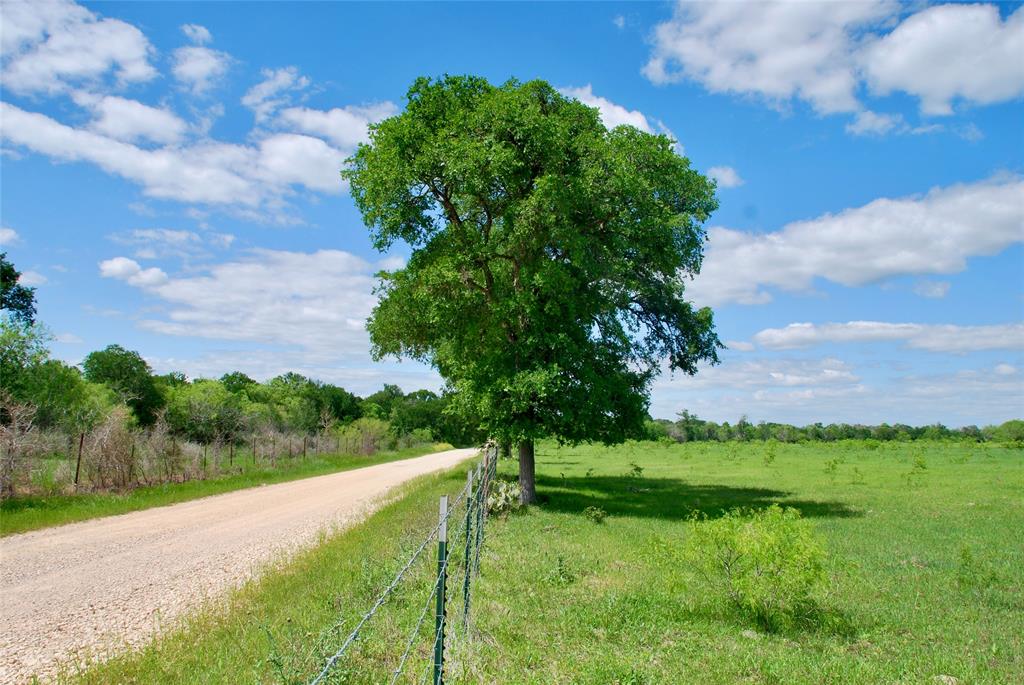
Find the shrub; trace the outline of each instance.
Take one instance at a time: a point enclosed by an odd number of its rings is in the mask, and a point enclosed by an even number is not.
[[[487,507],[489,512],[493,514],[505,515],[520,508],[521,504],[521,489],[518,482],[513,482],[498,480],[493,482],[487,498]]]
[[[763,510],[735,509],[716,519],[695,515],[690,521],[688,538],[684,550],[684,558],[713,592],[725,597],[742,612],[755,620],[768,631],[785,628],[812,609],[816,592],[825,579],[824,569],[825,549],[809,523],[801,519],[798,510],[773,505]]]
[[[594,506],[589,506],[584,509],[583,513],[587,519],[597,524],[602,523],[607,516],[607,512],[602,508]]]

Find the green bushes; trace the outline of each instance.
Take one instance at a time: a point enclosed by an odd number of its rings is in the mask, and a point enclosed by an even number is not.
[[[773,505],[763,510],[735,509],[716,519],[695,515],[690,521],[683,556],[685,562],[712,592],[728,601],[767,630],[776,630],[792,626],[799,618],[808,616],[814,607],[815,596],[825,579],[824,565],[825,549],[810,523],[802,520],[797,510]]]

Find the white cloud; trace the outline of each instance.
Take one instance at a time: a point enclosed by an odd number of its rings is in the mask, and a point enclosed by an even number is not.
[[[199,95],[203,94],[209,90],[226,74],[231,62],[230,56],[226,53],[209,48],[196,46],[187,46],[175,50],[173,54],[174,58],[172,73],[179,82],[194,94]]]
[[[6,227],[0,227],[0,245],[5,246],[10,246],[18,244],[20,241],[20,237],[16,230]]]
[[[100,263],[100,275],[127,281],[163,302],[167,309],[166,316],[148,318],[140,324],[148,330],[170,335],[253,342],[300,348],[326,359],[349,358],[369,364],[369,343],[364,324],[376,301],[373,291],[376,272],[382,267],[344,251],[324,250],[308,253],[259,249],[251,251],[246,258],[210,266],[197,275],[141,281],[141,267],[132,260],[121,257]]]
[[[951,284],[947,281],[936,281],[923,279],[916,282],[913,288],[913,292],[923,297],[934,299],[940,299],[944,297],[948,294]]]
[[[100,275],[105,278],[111,278],[124,281],[134,286],[146,288],[152,288],[166,283],[168,279],[166,273],[155,267],[144,269],[134,260],[123,257],[117,257],[100,262]]]
[[[20,273],[19,283],[26,286],[34,287],[46,284],[48,281],[47,277],[41,273],[33,270],[26,270]]]
[[[775,103],[783,103],[793,98],[805,99],[820,113],[846,112],[858,109],[855,94],[857,79],[851,54],[856,44],[856,33],[889,15],[893,6],[886,2],[867,1],[863,2],[758,2],[678,3],[672,19],[655,27],[653,53],[643,72],[654,83],[667,83],[688,79],[702,83],[709,91],[757,95]]]
[[[613,18],[612,22],[619,30],[624,29],[626,24],[626,18],[622,15],[618,15]]]
[[[716,366],[703,366],[695,377],[679,374],[672,376],[661,376],[654,384],[655,390],[689,390],[723,388],[736,389],[782,388],[812,388],[824,386],[855,386],[861,381],[847,362],[832,357],[820,359],[757,359],[729,362]]]
[[[779,231],[766,234],[755,234],[719,227],[710,228],[707,253],[699,276],[688,287],[689,294],[700,304],[717,305],[732,302],[755,305],[772,300],[766,286],[791,291],[809,291],[817,277],[848,286],[858,286],[901,275],[949,274],[962,271],[970,257],[996,254],[1009,246],[1024,240],[1024,181],[1014,176],[934,189],[921,196],[876,200],[864,206],[789,224]]]
[[[95,118],[89,125],[91,130],[117,140],[125,142],[134,142],[142,140],[166,144],[179,142],[183,137],[187,129],[187,124],[168,109],[151,107],[137,101],[114,96],[97,96],[82,92],[74,94],[76,103],[93,111]]]
[[[632,126],[648,133],[653,133],[654,129],[644,114],[637,110],[630,110],[607,99],[593,94],[592,85],[589,84],[583,87],[576,88],[568,87],[558,89],[562,94],[578,100],[584,104],[598,109],[603,123],[610,129],[622,125]]]
[[[63,333],[55,336],[54,341],[61,344],[75,345],[83,343],[83,339],[72,333]]]
[[[927,375],[912,373],[853,383],[802,387],[734,386],[724,382],[701,388],[687,387],[683,378],[678,386],[656,388],[653,394],[651,411],[655,417],[673,417],[684,408],[706,419],[734,422],[743,413],[753,422],[764,420],[805,425],[819,421],[870,424],[903,422],[914,425],[924,425],[939,421],[951,426],[992,424],[1019,417],[1024,401],[1024,390],[1017,375],[1001,375],[990,368]]]
[[[722,188],[734,188],[743,185],[745,182],[734,168],[727,166],[716,166],[709,169],[707,174],[717,181],[718,186]]]
[[[346,154],[331,147],[321,139],[303,135],[282,133],[270,137],[260,142],[260,155],[259,164],[268,181],[275,183],[300,184],[314,190],[332,193],[340,193],[343,187],[340,174]]]
[[[188,260],[212,257],[211,248],[228,249],[234,240],[234,235],[221,233],[205,233],[201,234],[191,231],[160,228],[138,229],[109,235],[110,240],[118,244],[135,247],[134,256],[140,259],[177,258]]]
[[[72,2],[29,2],[11,1],[3,4],[3,31],[0,39],[3,61],[2,76],[5,88],[21,93],[63,91],[72,83],[94,82],[111,73],[119,84],[144,82],[158,76],[149,59],[154,50],[142,32],[132,25],[116,19],[102,19],[87,9]]]
[[[393,103],[386,101],[366,106],[351,106],[331,109],[326,111],[306,108],[289,108],[281,111],[278,120],[280,124],[305,133],[324,137],[342,150],[353,151],[359,144],[368,140],[368,125],[399,113],[398,109]]]
[[[6,141],[61,160],[91,162],[108,171],[143,185],[148,196],[192,202],[258,205],[261,199],[259,189],[253,180],[244,177],[235,169],[255,162],[254,153],[241,146],[207,144],[188,149],[167,149],[147,150],[89,131],[69,127],[41,114],[28,112],[7,103],[0,102],[0,111],[4,124],[0,133]]]
[[[903,130],[907,127],[902,116],[898,114],[884,114],[865,110],[857,113],[854,121],[846,125],[846,131],[855,135],[884,135],[891,132]],[[920,133],[927,132],[921,129]]]
[[[947,324],[892,323],[872,321],[852,321],[845,323],[794,323],[780,329],[765,329],[756,334],[753,339],[759,346],[770,349],[795,349],[830,343],[903,342],[907,347],[935,352],[962,353],[986,350],[1005,349],[1024,350],[1024,323],[971,326],[962,326]]]
[[[340,192],[344,188],[338,173],[348,151],[334,149],[318,138],[293,134],[276,134],[254,145],[239,145],[206,140],[188,147],[169,147],[146,149],[93,132],[64,125],[42,114],[27,112],[7,103],[0,102],[0,111],[4,124],[0,134],[4,140],[60,160],[86,161],[141,185],[147,196],[186,202],[247,207],[254,210],[269,205],[277,205],[296,185],[323,192]]]
[[[287,93],[291,91],[298,91],[307,88],[310,82],[307,77],[300,75],[296,67],[291,66],[275,70],[267,69],[261,70],[264,80],[247,91],[241,100],[242,104],[254,112],[257,123],[261,122],[267,119],[278,109],[288,103]]]
[[[209,44],[212,40],[212,36],[209,30],[201,25],[193,24],[186,24],[181,26],[181,30],[191,42],[197,45]]]
[[[997,375],[1004,376],[1011,376],[1017,374],[1018,370],[1017,368],[1009,364],[1004,363],[1000,363],[994,367],[994,371]]]
[[[724,343],[728,349],[744,352],[754,351],[755,347],[752,343],[744,341],[739,341],[729,340]]]
[[[952,103],[957,97],[981,105],[1014,99],[1024,94],[1024,11],[1018,9],[1003,22],[998,5],[962,4],[944,4],[927,8],[906,18],[894,30],[868,45],[860,57],[869,86],[876,94],[887,95],[894,91],[903,91],[920,98],[922,112],[933,115],[952,114]]]
[[[924,114],[948,114],[956,97],[979,105],[1010,100],[1024,95],[1024,10],[1018,9],[1002,22],[998,5],[950,4],[928,7],[901,19],[906,6],[887,0],[870,0],[861,2],[678,2],[673,17],[655,28],[651,56],[643,71],[652,82],[662,84],[688,79],[700,83],[711,92],[758,96],[779,107],[795,99],[809,103],[818,113],[856,112],[859,116],[847,129],[856,134],[880,134],[896,129],[899,123],[891,116],[865,111],[858,94],[865,84],[875,96],[901,91],[920,98]]]

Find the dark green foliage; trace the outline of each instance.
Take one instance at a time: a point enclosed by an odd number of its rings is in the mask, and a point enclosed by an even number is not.
[[[155,421],[157,412],[165,405],[165,399],[159,389],[148,364],[138,352],[127,350],[119,345],[110,345],[103,350],[90,353],[82,363],[86,378],[91,381],[105,384],[119,396],[131,409],[139,424],[145,426],[150,425]]]
[[[478,417],[489,436],[524,441],[548,435],[570,442],[594,439],[613,443],[643,432],[649,384],[666,356],[671,367],[692,374],[700,360],[715,361],[718,344],[709,309],[695,310],[683,297],[684,279],[699,270],[704,233],[701,225],[716,207],[713,184],[672,151],[673,140],[622,126],[608,132],[593,109],[563,96],[544,81],[508,82],[498,88],[477,77],[446,77],[440,80],[420,79],[411,86],[405,112],[372,127],[370,144],[361,146],[345,173],[375,244],[381,251],[402,240],[415,248],[406,268],[382,274],[381,299],[368,325],[375,356],[409,356],[433,364],[456,392],[461,410]]]
[[[18,283],[21,274],[7,258],[6,253],[0,253],[0,310],[9,311],[11,316],[22,323],[32,325],[35,321],[36,310],[35,299],[35,289]]]

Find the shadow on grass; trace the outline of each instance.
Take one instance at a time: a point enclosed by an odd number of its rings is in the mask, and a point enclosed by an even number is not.
[[[676,478],[659,478],[604,476],[562,478],[557,476],[537,474],[537,485],[542,507],[548,511],[582,514],[583,510],[591,506],[602,508],[611,516],[647,517],[674,520],[686,519],[695,511],[710,517],[718,517],[725,511],[738,507],[761,508],[776,504],[797,509],[805,517],[849,518],[863,516],[861,512],[841,502],[789,499],[791,492],[762,488],[737,487],[709,484],[692,484]]]

